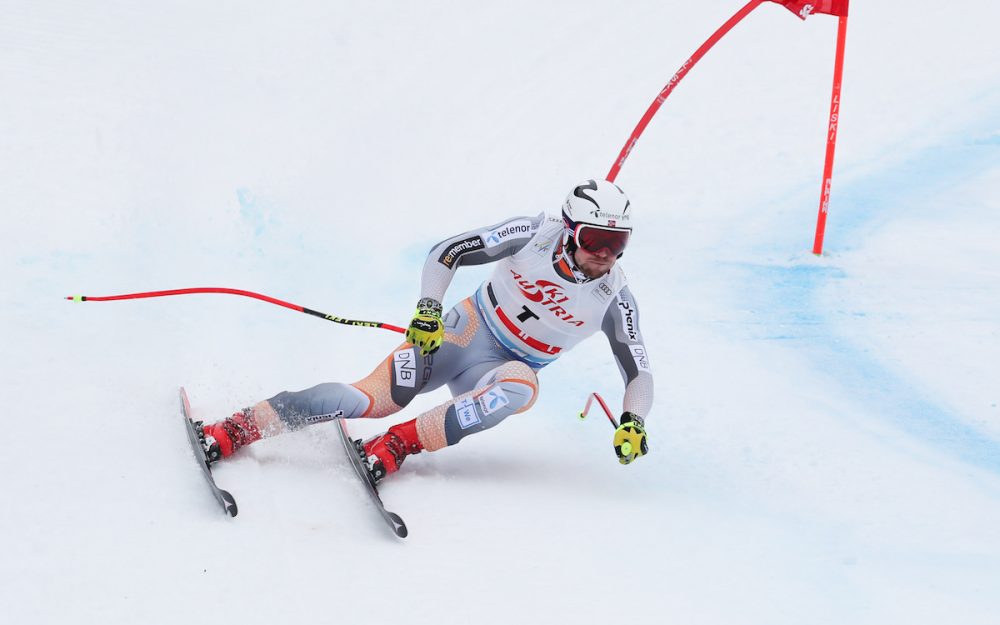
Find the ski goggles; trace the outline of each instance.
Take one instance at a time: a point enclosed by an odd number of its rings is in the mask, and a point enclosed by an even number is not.
[[[622,255],[628,243],[630,235],[630,230],[586,224],[577,224],[573,230],[573,239],[578,247],[592,253],[598,253],[606,248],[615,257]]]

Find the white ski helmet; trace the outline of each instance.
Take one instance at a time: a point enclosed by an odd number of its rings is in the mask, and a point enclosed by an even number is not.
[[[571,248],[578,247],[595,254],[606,247],[616,257],[621,257],[627,244],[631,233],[630,218],[630,202],[621,188],[610,182],[602,180],[598,181],[591,179],[575,187],[568,195],[562,209],[562,214],[567,232],[566,242]]]

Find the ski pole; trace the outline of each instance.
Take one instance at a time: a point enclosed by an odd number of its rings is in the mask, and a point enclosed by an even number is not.
[[[614,428],[617,430],[619,426],[617,420],[613,417],[611,412],[603,398],[598,393],[594,392],[589,395],[584,410],[578,415],[581,419],[585,418],[591,406],[594,399],[596,399],[600,405]],[[628,457],[632,452],[632,445],[627,440],[621,444],[621,453]]]
[[[189,288],[94,297],[78,295],[68,296],[64,299],[78,302],[95,301],[112,301],[208,293],[237,295],[256,299],[287,308],[337,323],[351,326],[379,328],[400,333],[407,332],[404,328],[377,321],[366,321],[346,319],[321,312],[255,292],[236,289],[215,287],[201,287],[197,288]]]
[[[619,425],[616,419],[613,417],[611,412],[603,398],[597,392],[592,392],[587,399],[585,407],[581,413],[579,413],[579,417],[581,420],[585,418],[590,409],[594,399],[596,399],[613,426],[613,427],[617,429]]]

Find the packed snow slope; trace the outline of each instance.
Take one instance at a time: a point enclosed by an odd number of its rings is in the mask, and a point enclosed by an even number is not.
[[[177,387],[185,385],[200,416],[212,420],[281,391],[361,378],[400,341],[391,331],[342,327],[263,303],[222,295],[80,305],[59,298],[206,285],[254,290],[344,317],[407,323],[418,295],[420,265],[430,245],[446,236],[515,215],[557,211],[566,192],[580,180],[605,174],[636,121],[677,68],[743,1],[708,2],[420,2],[3,2],[0,24],[1,387],[6,407],[0,446],[0,619],[5,623],[602,623],[622,621],[700,624],[995,624],[1000,608],[1000,250],[1000,51],[989,25],[1000,21],[1000,7],[905,0],[854,1],[850,20],[839,145],[825,255],[810,255],[825,138],[837,19],[817,15],[804,22],[769,2],[740,25],[688,75],[654,119],[619,175],[639,222],[623,263],[639,301],[657,383],[648,457],[625,468],[614,459],[606,419],[575,417],[592,390],[620,404],[622,386],[605,341],[594,337],[541,374],[541,397],[532,411],[448,450],[412,457],[383,489],[384,499],[407,520],[412,535],[398,541],[380,524],[327,424],[260,443],[216,470],[240,502],[240,517],[228,520],[209,497],[178,420]],[[434,392],[393,419],[351,424],[359,435],[372,434],[446,399]],[[444,304],[460,300],[487,275],[488,267],[461,270]]]

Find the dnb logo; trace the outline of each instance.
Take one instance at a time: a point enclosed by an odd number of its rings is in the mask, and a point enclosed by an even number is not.
[[[648,355],[643,345],[630,345],[629,348],[635,364],[639,371],[651,372],[651,367],[649,361]]]
[[[405,349],[397,351],[393,355],[393,359],[395,374],[395,383],[399,386],[415,388],[417,380],[415,356],[411,349]]]

